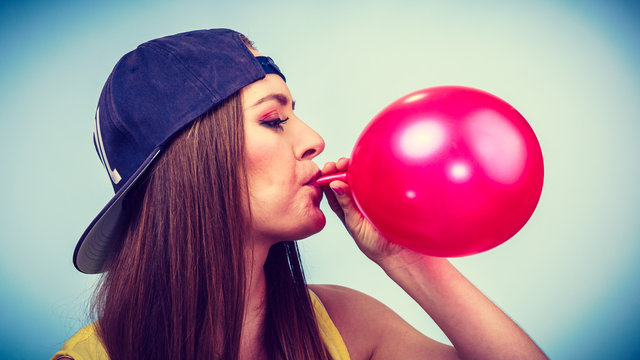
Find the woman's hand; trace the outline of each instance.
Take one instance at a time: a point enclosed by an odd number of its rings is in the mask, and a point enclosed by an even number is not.
[[[413,258],[416,259],[423,256],[391,242],[383,236],[373,224],[367,220],[359,210],[352,196],[350,187],[347,183],[340,181],[334,181],[330,183],[330,189],[324,189],[327,200],[332,210],[337,214],[360,249],[366,256],[384,268],[391,259],[402,258],[404,262]],[[336,162],[329,162],[324,165],[322,169],[322,174],[327,175],[339,172],[343,172],[347,170],[349,165],[349,158],[341,158]]]
[[[346,317],[345,336],[350,337],[349,324],[358,324],[353,332],[361,335],[361,329],[377,329],[383,332],[366,338],[373,339],[372,354],[366,358],[395,358],[401,349],[404,358],[426,358],[435,351],[444,356],[479,359],[512,358],[547,359],[545,355],[521,328],[476,288],[444,258],[432,257],[415,252],[390,242],[364,216],[358,209],[352,196],[349,185],[341,181],[333,181],[325,193],[332,210],[339,216],[363,253],[375,262],[425,310],[444,332],[455,347],[455,353],[420,334],[408,336],[410,326],[398,317],[383,317],[384,326],[371,326],[371,319],[365,315],[349,318],[360,309],[371,309],[359,301],[353,308],[340,314],[339,310],[348,301],[341,299],[335,302],[340,304],[332,315],[340,323],[342,316]],[[335,162],[326,163],[322,170],[323,175],[347,171],[350,159],[342,158]],[[391,325],[403,330],[389,331]],[[359,323],[360,319],[366,319],[367,323]],[[353,336],[359,340],[363,336]],[[385,311],[375,310],[377,314]]]

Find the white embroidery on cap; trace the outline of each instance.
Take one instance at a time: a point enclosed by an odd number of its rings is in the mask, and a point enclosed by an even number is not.
[[[99,117],[99,106],[96,111],[94,133],[94,140],[97,145],[99,158],[105,167],[111,179],[114,184],[118,184],[122,178],[116,169],[111,169],[107,158],[102,139],[100,130]]]

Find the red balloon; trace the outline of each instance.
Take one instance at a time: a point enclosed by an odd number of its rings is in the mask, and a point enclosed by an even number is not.
[[[541,195],[544,173],[541,149],[533,130],[520,113],[500,98],[480,90],[457,86],[443,86],[424,89],[404,96],[383,109],[367,126],[357,141],[352,153],[349,168],[343,179],[350,184],[355,201],[362,212],[389,240],[424,254],[442,257],[461,257],[485,251],[505,242],[523,227],[534,211]],[[337,177],[331,175],[318,180],[319,185],[326,184]]]

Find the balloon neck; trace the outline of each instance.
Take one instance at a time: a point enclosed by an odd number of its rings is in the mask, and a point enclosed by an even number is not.
[[[339,172],[341,173],[336,173],[328,175],[322,176],[316,180],[316,184],[321,187],[328,187],[331,182],[336,180],[340,181],[347,182],[347,172]]]

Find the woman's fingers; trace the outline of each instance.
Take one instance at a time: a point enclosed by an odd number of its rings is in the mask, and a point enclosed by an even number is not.
[[[355,205],[351,196],[350,195],[350,190],[349,186],[345,183],[341,181],[332,181],[329,185],[330,188],[335,195],[335,197],[343,210],[347,211],[351,211],[354,209]]]
[[[338,172],[342,172],[347,171],[350,160],[351,159],[343,157],[334,162],[329,162],[325,163],[321,170],[323,175],[329,175]]]
[[[336,194],[332,189],[328,188],[324,188],[323,190],[328,203],[333,212],[338,216],[343,223],[344,223],[345,219],[345,215],[343,210],[337,199]]]
[[[330,185],[331,190],[334,194],[337,203],[341,210],[342,215],[341,218],[350,234],[358,241],[364,235],[362,230],[368,225],[368,221],[364,217],[358,208],[352,196],[350,188],[347,183],[340,181],[332,181]]]
[[[348,169],[349,161],[350,161],[349,158],[341,157],[336,163],[337,170],[342,172],[347,170]]]
[[[331,208],[346,226],[345,217],[345,211],[349,212],[354,210],[358,211],[355,206],[349,192],[350,192],[349,185],[341,181],[334,181],[329,184],[329,187],[323,189],[326,198]],[[326,162],[322,168],[322,174],[327,175],[339,172],[345,172],[348,168],[349,162],[348,158],[343,157],[334,162]]]
[[[321,170],[322,171],[322,175],[328,175],[334,173],[338,171],[337,168],[336,162],[329,162],[325,163]]]

